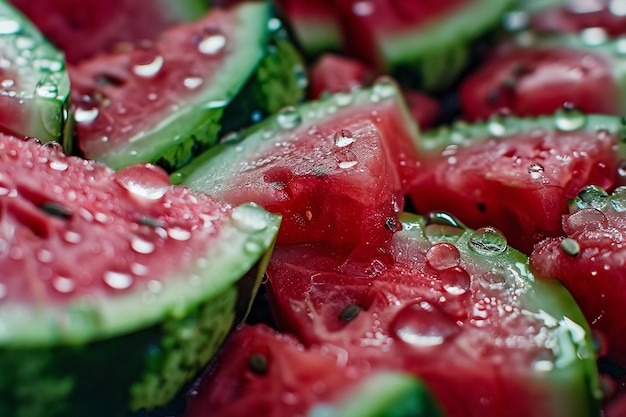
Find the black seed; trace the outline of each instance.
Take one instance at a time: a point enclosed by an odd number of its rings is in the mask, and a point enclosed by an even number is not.
[[[38,206],[43,211],[47,214],[64,219],[69,219],[72,215],[72,211],[70,208],[66,207],[54,202],[45,202]]]
[[[116,76],[109,74],[101,74],[97,76],[96,80],[96,84],[102,86],[111,86],[118,87],[124,84],[124,80]]]
[[[385,226],[388,230],[393,231],[397,229],[398,225],[397,220],[392,217],[387,217],[385,221]]]
[[[486,204],[484,203],[478,203],[476,206],[479,211],[483,213],[486,211]]]
[[[140,217],[137,223],[154,228],[163,227],[165,226],[165,224],[159,220],[154,218],[148,217]]]
[[[339,315],[339,319],[346,322],[349,322],[355,319],[359,314],[361,310],[360,306],[359,306],[355,304],[351,304],[346,307],[341,311]]]
[[[250,371],[258,375],[265,375],[268,370],[268,359],[265,355],[256,353],[258,354],[252,354],[249,358],[248,363],[248,367]]]

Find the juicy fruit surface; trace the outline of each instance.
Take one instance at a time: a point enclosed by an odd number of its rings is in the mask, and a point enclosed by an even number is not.
[[[252,201],[272,212],[283,214],[283,221],[277,242],[329,241],[338,245],[373,244],[388,239],[397,226],[396,214],[401,208],[406,187],[416,169],[415,158],[411,143],[415,131],[406,114],[406,109],[393,84],[382,83],[372,89],[351,93],[341,93],[321,101],[294,108],[286,108],[268,121],[259,125],[238,141],[210,151],[173,176],[192,188],[210,193],[232,204]]]
[[[533,268],[542,274],[561,280],[578,302],[591,326],[603,334],[606,340],[607,357],[626,367],[626,324],[622,318],[625,295],[626,276],[623,267],[626,225],[624,210],[626,206],[625,189],[619,186],[610,196],[603,190],[597,187],[584,188],[576,199],[574,212],[563,218],[563,226],[566,236],[543,241],[536,248],[531,258]]]
[[[352,415],[348,414],[354,405],[341,403],[361,399],[365,393],[375,397],[383,397],[379,392],[390,391],[390,405],[396,408],[395,415],[404,416],[403,412],[415,417],[424,416],[434,417],[439,415],[428,394],[417,382],[407,382],[414,387],[402,398],[392,387],[379,385],[384,382],[404,385],[407,381],[385,374],[374,374],[370,383],[376,383],[376,391],[370,392],[366,386],[364,392],[351,392],[352,388],[368,376],[368,371],[344,363],[340,352],[324,347],[305,348],[295,337],[277,332],[263,325],[241,327],[230,337],[220,355],[220,361],[207,374],[190,397],[187,407],[181,417],[224,416],[271,416],[275,417],[301,415],[319,416]],[[372,403],[369,409],[361,410],[369,415],[377,415]]]
[[[604,57],[589,50],[560,47],[535,47],[521,48],[508,45],[500,48],[490,54],[488,59],[481,63],[480,67],[464,80],[459,92],[465,120],[484,120],[494,114],[505,112],[521,116],[529,116],[551,114],[567,104],[587,113],[619,114],[620,107],[618,82],[614,80],[611,62]]]
[[[130,43],[155,39],[161,31],[168,27],[183,21],[200,17],[207,7],[197,0],[185,0],[174,3],[161,0],[142,0],[138,1],[118,0],[109,1],[105,4],[96,1],[66,0],[8,0],[19,9],[58,47],[62,50],[70,63],[75,63],[102,52],[109,52],[117,45],[124,42]]]
[[[576,196],[579,190],[590,183],[612,189],[623,181],[618,174],[619,159],[618,154],[620,123],[619,119],[588,117],[575,110],[557,112],[554,117],[531,119],[495,118],[485,125],[461,125],[448,131],[435,131],[422,137],[420,144],[423,170],[415,179],[410,195],[414,206],[421,213],[437,210],[447,211],[457,216],[470,227],[495,226],[503,232],[513,247],[529,254],[534,244],[543,238],[562,234],[561,215],[568,213],[568,200]]]
[[[388,246],[368,253],[333,250],[319,245],[278,246],[268,269],[272,307],[279,329],[296,333],[309,345],[331,345],[344,350],[348,363],[375,368],[379,366],[413,372],[423,378],[440,402],[448,416],[499,415],[540,416],[596,415],[598,406],[588,393],[594,390],[594,358],[585,322],[571,297],[560,285],[537,280],[528,272],[526,257],[506,246],[506,239],[492,227],[473,232],[459,228],[443,213],[425,222],[415,218],[405,218],[403,231],[396,233]]]

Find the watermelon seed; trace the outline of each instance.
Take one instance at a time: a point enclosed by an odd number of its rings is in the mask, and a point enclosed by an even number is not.
[[[54,202],[45,202],[38,206],[43,211],[47,214],[56,217],[63,219],[69,219],[73,214],[71,209]]]
[[[593,185],[589,185],[581,190],[578,194],[576,201],[576,205],[578,209],[593,208],[600,210],[604,208],[608,201],[609,197],[607,192],[602,188],[598,186]]]
[[[626,186],[620,186],[614,190],[610,198],[610,203],[613,208],[616,212],[626,212]]]
[[[568,132],[575,131],[581,129],[586,123],[587,118],[585,114],[580,111],[574,106],[570,103],[565,103],[563,107],[555,112],[555,126],[558,130]]]
[[[9,35],[16,34],[22,30],[21,26],[19,22],[15,20],[8,18],[4,17],[0,17],[0,35]]]
[[[164,227],[165,223],[157,219],[150,217],[140,217],[138,221],[139,224],[151,227],[152,228],[157,228]]]
[[[334,136],[334,144],[339,147],[344,147],[350,145],[355,142],[352,132],[346,129],[342,129],[338,131],[337,131]]]
[[[202,39],[198,44],[198,49],[200,53],[207,55],[216,55],[225,48],[226,42],[226,37],[220,33],[212,33]]]
[[[502,253],[507,249],[507,241],[504,235],[497,229],[493,227],[483,227],[473,232],[468,244],[471,250],[481,255],[492,256]]]
[[[354,320],[359,314],[361,310],[360,306],[356,304],[351,304],[346,307],[342,309],[338,316],[339,320],[346,322],[349,322]]]
[[[302,118],[299,112],[294,106],[288,106],[281,109],[277,114],[276,121],[279,127],[285,130],[290,130],[295,128],[302,122]]]
[[[530,174],[531,179],[535,179],[533,180],[539,179],[543,176],[544,172],[544,170],[543,166],[537,163],[534,163],[530,165],[528,169],[528,173]]]
[[[248,369],[255,374],[259,375],[263,375],[267,374],[268,370],[268,360],[267,356],[259,353],[255,353],[250,356],[248,362]]]
[[[573,239],[569,238],[566,238],[561,241],[560,246],[563,251],[568,255],[575,257],[579,255],[580,253],[580,247],[577,241]]]

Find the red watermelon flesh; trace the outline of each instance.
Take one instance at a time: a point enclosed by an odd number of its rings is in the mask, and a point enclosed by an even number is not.
[[[570,48],[564,45],[547,47],[516,47],[509,45],[495,49],[476,70],[463,80],[459,92],[463,115],[466,120],[485,120],[493,114],[502,113],[524,116],[550,114],[567,104],[572,105],[586,113],[621,114],[618,82],[614,79],[612,63],[602,55],[587,49]]]
[[[315,244],[277,247],[268,269],[270,297],[275,320],[281,330],[294,332],[309,346],[333,346],[344,353],[349,363],[367,369],[380,367],[409,371],[422,377],[444,408],[447,416],[587,416],[597,414],[594,385],[589,386],[587,378],[595,373],[593,355],[579,363],[576,354],[566,354],[565,367],[549,365],[562,362],[556,357],[570,349],[557,328],[562,325],[576,332],[586,326],[572,299],[560,286],[540,281],[527,281],[524,257],[506,260],[513,252],[500,252],[499,266],[482,264],[481,255],[464,245],[472,245],[471,239],[453,234],[449,236],[454,242],[442,241],[430,243],[417,223],[405,223],[405,231],[396,233],[390,244],[366,254],[335,250]],[[506,241],[492,229],[477,233],[500,236],[482,249],[502,251]],[[553,351],[553,336],[565,344]],[[584,356],[586,348],[579,345],[575,349]]]
[[[546,237],[562,235],[561,216],[568,212],[568,200],[576,196],[579,190],[586,185],[593,184],[612,189],[623,181],[619,173],[618,137],[619,123],[618,119],[587,117],[575,110],[559,112],[557,116],[538,119],[495,119],[477,130],[461,124],[449,131],[432,132],[422,136],[421,141],[423,170],[416,177],[410,194],[413,205],[421,213],[437,210],[449,211],[470,227],[495,226],[503,232],[513,247],[529,255],[534,244]],[[432,145],[437,149],[427,150]]]
[[[160,0],[109,0],[105,2],[86,0],[10,0],[9,2],[19,9],[58,47],[63,50],[69,63],[76,63],[99,53],[110,52],[121,43],[133,43],[142,41],[153,40],[165,29],[181,22],[200,18],[208,8],[207,4],[197,0],[179,0],[175,2]]]
[[[542,274],[546,274],[563,282],[577,301],[592,327],[605,336],[607,347],[607,357],[623,366],[626,366],[626,323],[623,319],[623,307],[626,300],[626,274],[623,267],[625,257],[626,225],[624,188],[618,187],[610,197],[598,187],[589,187],[582,190],[576,201],[578,208],[571,214],[564,217],[563,226],[566,236],[548,239],[540,243],[533,252],[531,259],[533,268]]]
[[[253,201],[271,212],[283,214],[278,240],[280,244],[315,241],[326,241],[336,245],[375,244],[389,239],[398,226],[396,218],[404,203],[403,198],[416,171],[414,140],[416,133],[394,83],[383,81],[371,89],[335,95],[316,102],[310,102],[297,108],[288,107],[274,117],[258,125],[238,140],[209,151],[173,176],[192,188],[214,195],[232,204],[248,201]]]

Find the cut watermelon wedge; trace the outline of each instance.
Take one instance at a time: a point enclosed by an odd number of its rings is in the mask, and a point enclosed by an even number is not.
[[[99,53],[111,52],[116,46],[121,47],[120,43],[132,43],[153,40],[164,30],[170,26],[186,21],[198,19],[208,10],[208,2],[200,0],[179,0],[175,2],[164,0],[109,0],[105,3],[95,0],[8,0],[12,4],[23,12],[44,34],[52,42],[63,51],[70,63],[76,63]]]
[[[397,227],[396,214],[402,208],[404,195],[417,168],[414,144],[417,130],[395,85],[388,80],[382,80],[371,89],[334,95],[323,100],[284,109],[275,116],[254,127],[237,139],[208,151],[182,170],[172,175],[173,181],[183,183],[196,190],[206,192],[233,204],[252,201],[271,211],[283,215],[283,223],[278,239],[280,243],[312,241],[328,241],[339,245],[374,244],[388,239]]]
[[[268,268],[270,296],[275,319],[281,330],[295,332],[308,346],[323,346],[342,353],[347,364],[368,369],[398,369],[421,376],[442,405],[446,416],[519,417],[599,416],[597,370],[588,326],[570,294],[557,281],[537,279],[530,274],[526,257],[506,245],[506,239],[494,228],[467,230],[454,218],[444,213],[432,213],[425,219],[412,215],[402,215],[403,230],[395,234],[390,243],[369,253],[333,250],[318,243],[277,247]]]
[[[532,251],[533,245],[547,236],[558,236],[562,235],[561,216],[568,212],[568,200],[576,196],[579,190],[586,185],[592,184],[612,189],[624,181],[619,169],[622,151],[623,122],[618,118],[607,116],[587,116],[574,109],[562,109],[552,116],[533,118],[493,117],[488,123],[470,124],[461,122],[451,128],[444,128],[423,134],[419,144],[423,169],[415,179],[410,195],[413,205],[421,213],[437,210],[447,211],[457,216],[470,227],[495,226],[503,232],[512,246],[528,254]]]
[[[316,417],[439,417],[440,412],[425,386],[412,375],[390,372],[370,372],[346,364],[342,357],[342,352],[334,350],[329,346],[305,348],[292,336],[278,333],[262,324],[251,327],[240,327],[229,339],[214,366],[210,368],[188,400],[187,408],[181,417],[209,417],[244,416],[251,417],[290,417],[298,415]]]
[[[100,161],[117,170],[137,162],[152,162],[171,170],[181,167],[195,155],[215,143],[220,132],[248,125],[286,105],[296,103],[303,95],[303,68],[298,56],[282,30],[280,21],[272,16],[270,4],[264,2],[247,2],[228,9],[214,9],[202,20],[173,28],[167,31],[153,44],[146,46],[139,44],[128,51],[97,57],[70,69],[79,147],[86,157]]]
[[[564,217],[562,224],[567,236],[542,241],[535,249],[531,259],[533,268],[540,273],[560,280],[571,292],[581,307],[592,327],[602,333],[606,341],[607,357],[623,366],[626,366],[626,324],[623,319],[623,307],[626,300],[626,275],[623,266],[626,225],[626,187],[619,187],[610,195],[600,188],[594,186],[583,188],[572,204],[572,214]]]
[[[52,46],[32,24],[19,12],[2,0],[0,6],[0,49],[2,53],[0,60],[0,130],[22,137],[36,137],[43,142],[60,140],[67,126],[69,105],[68,100],[70,94],[69,81],[63,54]]]
[[[257,290],[278,228],[279,218],[253,205],[231,206],[180,186],[170,186],[166,172],[153,165],[136,165],[116,173],[105,166],[65,155],[35,142],[0,136],[0,333],[0,411],[7,416],[63,417],[68,416],[120,416],[131,410],[153,409],[168,403],[210,359],[236,321],[243,319]]]

